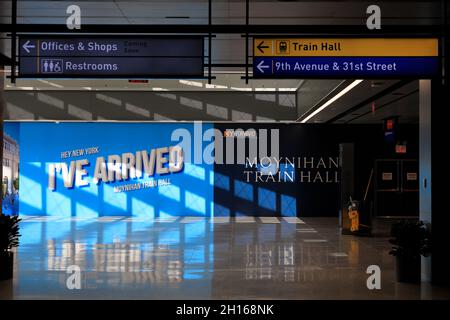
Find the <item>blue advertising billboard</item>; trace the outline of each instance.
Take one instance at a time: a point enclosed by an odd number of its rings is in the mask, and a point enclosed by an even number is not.
[[[116,215],[121,216],[143,216],[151,218],[168,215],[173,216],[210,216],[212,208],[214,164],[199,163],[195,165],[189,154],[194,151],[194,144],[187,140],[194,138],[194,124],[100,123],[20,123],[20,201],[19,214],[34,215],[91,217]],[[203,125],[200,130],[206,130],[212,125]]]

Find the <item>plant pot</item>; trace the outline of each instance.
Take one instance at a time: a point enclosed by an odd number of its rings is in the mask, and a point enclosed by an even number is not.
[[[396,274],[398,282],[413,283],[419,283],[421,280],[421,261],[420,257],[414,258],[415,257],[396,256]]]
[[[1,252],[0,253],[0,280],[9,280],[13,278],[13,272],[14,254],[13,252],[5,251]]]

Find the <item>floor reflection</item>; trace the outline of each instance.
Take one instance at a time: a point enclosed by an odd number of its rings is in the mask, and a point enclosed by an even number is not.
[[[108,220],[67,218],[53,219],[26,217],[22,223],[22,242],[16,253],[14,281],[0,283],[0,298],[29,299],[264,299],[415,299],[450,298],[448,290],[438,289],[425,285],[404,285],[395,282],[393,259],[388,253],[390,247],[387,238],[340,236],[336,219],[316,218],[289,220],[282,219],[245,221],[241,219],[228,221],[205,219],[169,219],[147,220],[139,218],[116,217]],[[382,269],[382,290],[368,290],[366,286],[366,267],[377,263]],[[66,285],[68,277],[67,268],[74,265],[81,269],[81,290],[69,290]]]
[[[76,265],[86,272],[109,273],[120,273],[120,281],[117,282],[130,284],[135,283],[160,282],[177,282],[182,280],[183,276],[183,270],[181,258],[179,249],[172,249],[167,245],[160,245],[155,248],[153,244],[143,243],[122,243],[118,241],[111,244],[94,244],[91,250],[87,250],[87,244],[64,240],[59,247],[54,240],[48,240],[48,260],[47,271],[66,271],[69,266]],[[88,254],[92,254],[92,257],[87,257]],[[92,259],[92,265],[88,264]]]
[[[267,245],[246,245],[245,266],[245,279],[248,280],[272,279],[274,276],[273,271],[275,267],[279,267],[283,276],[280,280],[285,281],[295,281],[295,267],[294,269],[295,261],[294,244],[290,243],[291,244]]]

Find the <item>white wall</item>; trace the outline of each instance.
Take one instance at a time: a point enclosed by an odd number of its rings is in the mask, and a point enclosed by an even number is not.
[[[21,91],[5,91],[6,106],[5,119],[10,120],[139,120],[143,121],[160,120],[182,120],[191,121],[195,120],[212,121],[254,121],[295,120],[297,116],[295,92],[171,92],[121,91]]]

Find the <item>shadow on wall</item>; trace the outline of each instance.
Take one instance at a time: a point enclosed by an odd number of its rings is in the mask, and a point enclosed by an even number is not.
[[[297,217],[297,205],[295,197],[273,190],[273,186],[263,187],[257,187],[234,178],[191,164],[187,164],[184,176],[184,182],[143,192],[115,193],[114,187],[104,184],[97,185],[91,184],[86,188],[75,188],[69,191],[65,190],[54,192],[48,190],[42,181],[46,179],[48,174],[44,166],[36,163],[27,163],[23,165],[25,173],[33,172],[33,175],[22,175],[21,179],[26,193],[20,204],[20,214],[25,215],[37,215],[63,217],[95,218],[105,216],[132,216],[144,218],[165,218],[175,216],[223,217],[244,216],[264,216]],[[221,198],[231,198],[242,205],[241,211],[229,206]],[[215,188],[213,200],[212,193],[204,191],[210,187]],[[63,185],[62,177],[57,176],[57,185]],[[228,197],[224,197],[224,192],[228,193]]]
[[[26,215],[43,215],[63,217],[68,217],[72,216],[94,218],[101,216],[133,216],[151,218],[156,218],[172,216],[183,216],[182,212],[189,216],[211,216],[214,202],[210,201],[212,197],[212,191],[207,191],[209,180],[206,174],[202,177],[194,177],[191,173],[193,165],[187,163],[187,174],[183,175],[183,181],[167,186],[160,186],[152,190],[116,193],[114,187],[107,184],[96,185],[91,182],[87,188],[74,188],[68,191],[62,187],[63,181],[61,176],[57,176],[57,183],[60,187],[54,193],[42,182],[47,176],[46,166],[40,163],[25,163],[22,168],[25,173],[21,176],[24,192],[20,205],[20,213]],[[200,191],[191,186],[200,186]],[[209,173],[205,168],[196,168],[201,169]]]
[[[5,91],[6,106],[5,119],[10,120],[133,120],[137,121],[160,120],[182,120],[191,121],[195,120],[212,121],[283,121],[296,120],[297,116],[295,93],[264,92],[260,93],[235,92],[146,92],[126,91],[122,92],[100,91],[91,92],[73,91]]]

